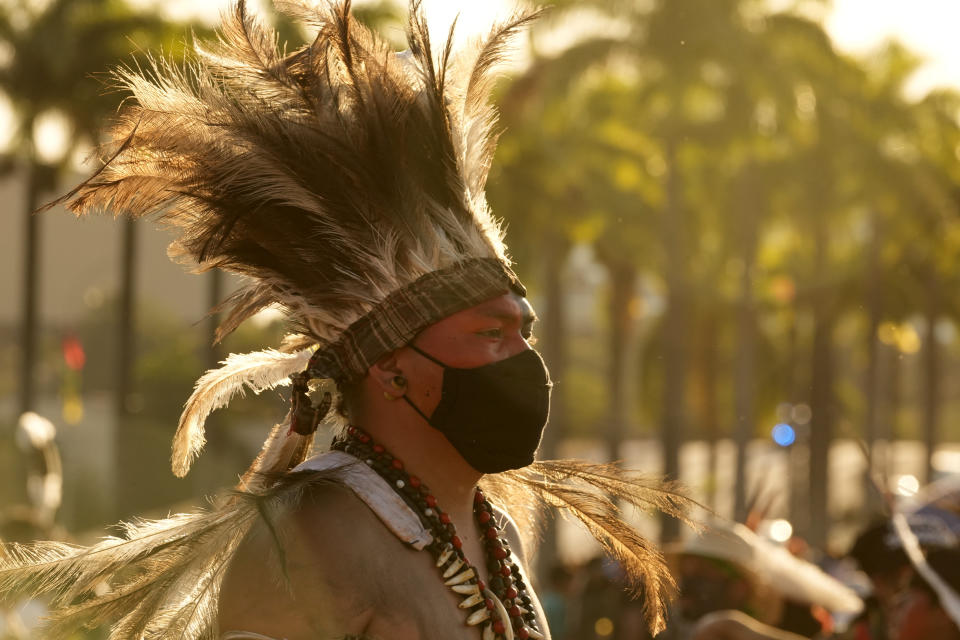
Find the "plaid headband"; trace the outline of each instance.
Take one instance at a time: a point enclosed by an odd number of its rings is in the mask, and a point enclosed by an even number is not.
[[[369,367],[384,355],[407,344],[423,329],[453,314],[510,291],[526,297],[526,290],[512,270],[495,258],[477,258],[456,263],[452,266],[429,273],[390,294],[372,310],[349,326],[337,340],[319,349],[311,359],[305,374],[310,379],[334,379],[338,384],[354,382],[365,376]]]

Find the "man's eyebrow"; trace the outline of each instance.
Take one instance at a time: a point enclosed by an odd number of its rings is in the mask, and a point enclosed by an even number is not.
[[[487,317],[507,321],[511,321],[516,319],[516,314],[511,312],[495,309],[485,309],[479,311],[480,314]],[[522,321],[524,325],[536,323],[539,319],[534,310],[528,310],[523,314]]]

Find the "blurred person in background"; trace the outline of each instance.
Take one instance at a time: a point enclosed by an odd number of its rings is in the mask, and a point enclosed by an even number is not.
[[[913,574],[906,588],[896,595],[893,610],[894,640],[960,640],[960,623],[955,602],[952,616],[949,608],[928,580],[919,574]],[[955,598],[960,589],[960,548],[934,550],[926,554],[926,561],[931,568],[953,592]]]
[[[557,564],[549,570],[547,582],[541,590],[540,595],[541,604],[551,633],[552,640],[571,640],[569,625],[573,618],[572,605],[572,587],[574,580],[574,574],[568,566]]]
[[[911,586],[917,582],[916,572],[891,521],[887,518],[875,521],[857,536],[848,554],[870,580],[872,592],[866,601],[865,609],[847,636],[854,640],[898,640],[898,619],[905,594],[911,593]],[[934,509],[927,509],[920,513],[915,513],[907,516],[907,522],[922,549],[930,553],[938,553],[957,549],[959,539],[951,526],[953,519],[950,514]]]
[[[889,627],[888,613],[892,608],[896,595],[902,591],[912,578],[913,572],[910,562],[900,546],[888,520],[881,520],[873,523],[858,535],[848,554],[867,576],[870,582],[872,592],[865,600],[865,608],[853,626],[854,632],[850,635],[857,640],[889,640],[892,636]]]
[[[863,604],[856,594],[809,562],[796,557],[782,547],[762,538],[744,526],[718,519],[702,534],[667,549],[680,589],[676,614],[668,629],[670,638],[706,640],[710,638],[820,638],[829,636],[833,629],[828,612],[859,611]]]
[[[590,640],[613,639],[619,637],[622,631],[620,621],[626,590],[623,570],[616,561],[606,556],[596,556],[585,563],[579,572],[573,587],[575,607],[575,615],[571,624],[572,638],[579,640]]]

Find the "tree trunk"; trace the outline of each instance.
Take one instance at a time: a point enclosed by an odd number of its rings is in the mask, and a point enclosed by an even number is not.
[[[832,396],[833,392],[833,363],[832,340],[835,321],[830,300],[831,293],[827,280],[828,236],[825,217],[822,212],[817,212],[814,222],[815,261],[813,285],[815,290],[811,298],[813,323],[813,341],[810,394],[811,400],[809,486],[811,523],[808,541],[816,548],[825,548],[830,525],[828,503],[829,475],[828,471],[829,451],[833,436]]]
[[[632,310],[635,294],[637,271],[635,265],[622,261],[611,260],[607,262],[607,268],[610,278],[610,295],[608,309],[610,327],[609,338],[608,384],[610,391],[610,404],[607,422],[606,440],[607,458],[611,461],[622,460],[621,445],[630,420],[630,405],[631,395],[627,388],[634,388],[629,383],[628,366],[633,357],[634,329]]]
[[[700,399],[696,404],[699,408],[698,422],[702,428],[708,450],[707,479],[705,490],[705,503],[712,508],[716,508],[716,495],[718,470],[719,416],[718,380],[719,358],[720,311],[715,303],[701,310],[699,356],[699,361],[693,374],[697,376]]]
[[[558,457],[558,444],[563,441],[567,427],[565,374],[566,370],[568,341],[564,283],[563,277],[570,246],[569,239],[553,233],[545,244],[544,300],[541,351],[555,385],[552,392],[549,425],[545,431],[538,454],[539,459],[554,459]],[[543,538],[537,554],[537,572],[542,586],[548,584],[549,573],[559,562],[557,520],[549,515],[544,522]]]
[[[804,535],[809,531],[810,521],[809,497],[807,490],[809,483],[809,422],[801,424],[792,414],[789,422],[796,429],[796,441],[789,449],[789,518],[797,532]],[[799,367],[800,347],[799,333],[800,313],[795,300],[790,311],[787,339],[788,348],[786,361],[788,365],[784,386],[785,397],[789,399],[792,407],[799,398],[805,397],[802,379],[798,372]]]
[[[137,429],[130,417],[130,397],[134,387],[134,358],[135,348],[134,337],[136,286],[137,223],[127,216],[123,223],[121,255],[121,286],[118,311],[118,342],[116,368],[116,383],[114,403],[115,429],[115,509],[119,518],[127,518],[135,509],[139,493],[138,472],[139,439]]]
[[[940,375],[939,348],[936,337],[936,325],[940,314],[941,304],[936,276],[931,270],[928,280],[925,316],[926,332],[923,358],[924,362],[923,417],[923,432],[926,455],[925,482],[928,483],[934,480],[933,457],[938,440],[938,427],[940,403]]]
[[[879,352],[880,346],[878,334],[883,312],[882,308],[881,271],[879,255],[881,243],[880,217],[874,211],[871,215],[871,224],[872,232],[868,247],[868,259],[865,274],[865,285],[867,301],[867,326],[866,335],[867,365],[864,384],[865,411],[863,429],[863,435],[867,452],[867,463],[864,479],[864,508],[867,514],[874,514],[881,506],[881,496],[874,490],[872,476],[876,472],[875,451],[878,433],[877,421],[879,394]]]
[[[33,213],[39,205],[42,182],[42,168],[33,161],[28,166],[25,218],[24,253],[20,341],[20,382],[18,408],[20,414],[35,409],[35,376],[37,356],[38,320],[38,301],[40,274],[40,218]]]
[[[43,182],[42,167],[31,161],[27,167],[26,206],[24,212],[23,266],[21,300],[19,382],[17,411],[17,418],[24,413],[36,409],[36,390],[37,346],[39,331],[39,299],[41,246],[40,248],[41,218],[33,213],[39,205]],[[12,503],[24,503],[28,500],[26,484],[26,464],[20,455],[14,455],[9,476],[12,489],[2,496]],[[8,439],[13,440],[18,420],[14,420]]]
[[[220,314],[211,311],[220,304],[223,297],[223,273],[219,268],[214,268],[208,274],[208,312],[205,341],[206,348],[205,359],[208,369],[217,368],[222,358],[221,345],[215,343],[216,331],[220,321]]]
[[[683,205],[681,201],[681,178],[676,156],[676,143],[668,138],[665,148],[666,163],[668,168],[667,187],[667,204],[664,212],[663,229],[664,245],[666,252],[667,306],[663,317],[664,355],[664,381],[661,435],[663,451],[663,472],[669,480],[679,480],[679,451],[685,429],[684,412],[688,341],[689,337],[688,324],[689,311],[686,242],[688,233]],[[661,541],[675,541],[679,536],[679,522],[668,516],[662,515]]]
[[[755,428],[755,359],[757,336],[757,326],[753,277],[757,248],[757,230],[758,204],[752,190],[752,168],[747,166],[742,179],[737,243],[739,248],[742,267],[737,315],[737,344],[734,368],[734,434],[737,456],[735,471],[735,497],[734,512],[736,521],[745,522],[748,514],[746,477],[747,457],[747,448]]]
[[[873,456],[874,479],[876,483],[871,491],[878,496],[878,500],[883,500],[883,495],[891,489],[890,473],[894,450],[894,444],[899,432],[899,417],[902,401],[902,363],[903,355],[896,344],[888,345],[881,343],[878,349],[878,383],[879,393],[876,432],[877,439]]]

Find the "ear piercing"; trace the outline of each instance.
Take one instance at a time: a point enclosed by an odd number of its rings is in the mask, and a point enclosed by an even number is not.
[[[403,392],[407,385],[407,381],[405,377],[401,375],[397,375],[392,378],[390,383],[393,388],[399,391]],[[401,396],[394,395],[386,391],[384,393],[384,398],[391,401],[399,398]]]

